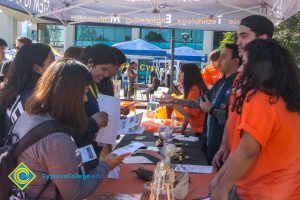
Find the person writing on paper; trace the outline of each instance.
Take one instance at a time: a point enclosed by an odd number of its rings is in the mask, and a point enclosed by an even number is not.
[[[57,194],[62,199],[67,199],[78,200],[86,198],[94,192],[107,174],[109,170],[120,164],[124,157],[128,156],[128,154],[117,156],[111,154],[106,157],[104,161],[98,163],[96,167],[89,171],[83,170],[82,160],[76,145],[72,137],[66,133],[62,132],[57,132],[49,135],[43,138],[28,148],[18,156],[18,162],[25,162],[28,168],[37,176],[24,190],[30,199],[35,199],[46,183],[47,181],[42,174],[55,175],[73,175],[77,174],[97,176],[99,178],[83,179],[74,179],[70,178],[66,179],[57,179],[53,178],[48,186],[47,186],[39,199],[46,199],[53,200],[58,199]],[[32,95],[26,103],[24,112],[16,123],[13,132],[22,138],[30,130],[41,123],[50,120],[56,120],[72,132],[75,131],[81,132],[86,129],[88,123],[84,108],[84,102],[87,101],[88,83],[90,75],[86,66],[77,61],[71,60],[60,60],[51,65],[40,79]]]
[[[199,74],[200,74],[200,70],[196,64],[185,64],[180,68],[179,79],[179,84],[183,84],[184,94],[184,99],[194,99],[198,98],[202,95],[207,91],[207,88],[204,82]],[[183,107],[179,105],[174,105],[174,108],[180,112],[184,117],[183,124],[181,128],[177,130],[175,130],[175,132],[184,133],[188,124],[189,123],[192,127],[193,131],[196,135],[200,137],[201,142],[204,142],[204,138],[202,134],[205,117],[205,113],[201,110],[199,109]]]

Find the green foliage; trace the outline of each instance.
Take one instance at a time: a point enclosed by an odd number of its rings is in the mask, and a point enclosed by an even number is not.
[[[297,64],[299,64],[300,62],[300,12],[298,12],[298,13],[280,24],[275,28],[274,39],[278,40],[283,46],[287,48],[294,57]]]
[[[234,36],[235,38],[235,36],[233,32],[223,32],[222,35],[222,40],[220,42],[220,49],[223,49],[225,46],[225,44],[230,43],[234,43],[235,41]]]

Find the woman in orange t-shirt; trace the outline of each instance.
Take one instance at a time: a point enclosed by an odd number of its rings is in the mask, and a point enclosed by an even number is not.
[[[233,101],[232,110],[239,114],[232,138],[232,149],[229,157],[222,168],[214,178],[210,186],[212,200],[227,200],[229,192],[234,185],[236,186],[236,193],[240,199],[247,200],[300,200],[300,194],[300,95],[299,70],[293,61],[292,57],[287,50],[274,40],[255,40],[247,45],[245,49],[245,53],[243,58],[244,70],[237,84],[238,88],[237,93]]]
[[[199,75],[200,71],[197,65],[195,64],[185,64],[181,67],[179,77],[179,84],[183,84],[184,94],[184,99],[197,99],[207,91],[207,88],[203,80]],[[184,133],[189,122],[193,130],[193,131],[196,135],[200,135],[203,131],[203,126],[205,118],[205,114],[201,109],[195,108],[190,108],[184,107],[184,108],[178,105],[175,105],[174,108],[180,112],[184,117],[182,128],[174,132],[179,132]]]

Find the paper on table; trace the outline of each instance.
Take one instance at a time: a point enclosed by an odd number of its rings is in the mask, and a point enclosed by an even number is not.
[[[178,164],[175,164],[174,171],[181,172],[199,173],[213,173],[213,167],[211,166],[195,165]]]
[[[140,127],[134,130],[132,130],[126,133],[127,134],[143,134],[145,130],[145,127]]]
[[[120,171],[120,167],[118,166],[114,168],[115,169],[110,170],[108,174],[108,178],[113,179],[118,179],[119,177]]]
[[[128,164],[150,164],[154,163],[147,158],[143,156],[132,156],[125,158],[123,161],[123,163]]]
[[[98,100],[99,110],[102,112],[106,112],[108,115],[108,124],[105,128],[100,128],[97,134],[96,141],[96,142],[100,142],[104,144],[114,144],[116,139],[120,124],[120,100],[117,98],[106,95],[98,94]]]
[[[186,137],[183,135],[178,135],[174,137],[174,138],[178,140],[185,141],[194,142],[199,141],[199,138],[197,137],[192,136]]]
[[[157,147],[153,146],[148,146],[146,150],[155,151],[153,152],[158,152],[161,150]]]
[[[141,200],[142,196],[142,194],[131,194],[115,193],[106,193],[96,194],[97,192],[88,198],[89,200],[93,199],[102,200]]]
[[[132,142],[134,143],[130,143],[130,144],[123,147],[117,149],[112,152],[113,153],[117,155],[121,155],[125,153],[132,153],[141,147],[145,145],[145,144],[137,142]]]

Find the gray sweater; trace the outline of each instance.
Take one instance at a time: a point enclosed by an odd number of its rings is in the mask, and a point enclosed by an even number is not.
[[[59,174],[63,175],[84,173],[80,153],[72,137],[64,133],[58,132],[45,137],[30,147],[18,156],[18,162],[23,162],[32,170],[36,177],[26,188],[25,191],[31,198],[35,198],[47,181],[43,176],[43,174],[55,175]],[[44,192],[40,199],[46,200],[55,199],[55,185],[58,189],[63,200],[74,200],[86,198],[94,192],[107,174],[109,168],[107,162],[100,162],[98,166],[90,171],[85,173],[95,177],[87,179],[76,179],[72,178],[66,179],[59,178],[53,179],[51,183]],[[53,118],[48,115],[30,115],[26,112],[21,115],[14,128],[13,132],[22,137],[31,129],[42,122]]]

